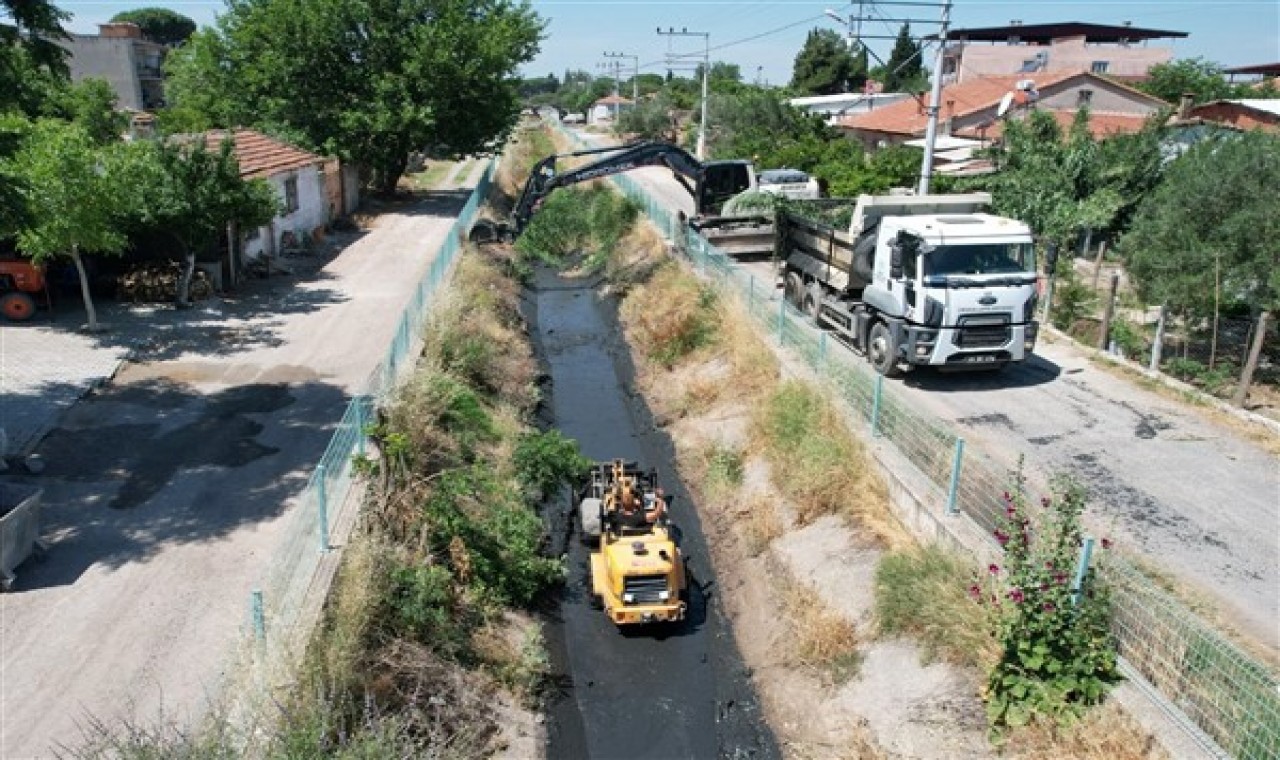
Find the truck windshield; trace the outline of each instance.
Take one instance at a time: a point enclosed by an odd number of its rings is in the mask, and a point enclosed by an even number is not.
[[[998,274],[1009,274],[1035,271],[1034,247],[1029,243],[1018,243],[974,244],[940,246],[929,250],[924,257],[924,275],[931,276]]]

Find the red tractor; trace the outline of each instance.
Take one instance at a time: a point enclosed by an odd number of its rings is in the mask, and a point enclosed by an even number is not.
[[[43,294],[47,306],[48,298],[47,284],[43,267],[23,259],[0,259],[0,311],[9,321],[25,321],[33,316],[37,308],[36,295]]]

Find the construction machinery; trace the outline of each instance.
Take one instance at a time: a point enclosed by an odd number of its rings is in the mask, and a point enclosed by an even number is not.
[[[787,300],[865,355],[879,373],[890,376],[902,365],[962,369],[995,369],[1029,358],[1036,342],[1037,271],[1032,233],[1024,222],[983,213],[992,201],[988,193],[956,195],[861,196],[856,199],[803,202],[788,206],[777,213],[776,262]],[[820,220],[821,212],[842,211],[853,205],[851,221],[845,229]]]
[[[686,569],[677,540],[678,533],[666,514],[666,505],[654,470],[642,471],[635,462],[614,461],[595,464],[584,489],[580,493],[577,508],[584,541],[591,547],[590,568],[592,602],[618,626],[681,621],[688,610]]]
[[[626,145],[587,149],[547,156],[535,165],[513,209],[512,224],[478,224],[472,230],[471,239],[476,241],[503,240],[511,241],[521,233],[544,200],[556,189],[644,167],[668,167],[679,184],[694,198],[697,219],[716,216],[727,200],[740,193],[758,188],[756,174],[751,161],[731,160],[703,162],[679,146],[659,141],[645,141]],[[561,159],[600,155],[599,159],[579,167],[561,172],[557,170],[557,164]]]
[[[10,321],[25,321],[33,317],[37,308],[36,296],[42,294],[47,307],[49,301],[47,285],[43,267],[24,259],[0,259],[0,312]]]

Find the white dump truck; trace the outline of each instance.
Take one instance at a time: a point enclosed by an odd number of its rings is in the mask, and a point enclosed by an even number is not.
[[[1033,351],[1036,339],[1037,271],[1031,230],[1020,221],[984,213],[990,202],[989,193],[912,196],[869,196],[794,204],[778,213],[774,256],[787,300],[865,355],[878,372],[889,376],[903,367],[926,366],[953,369],[996,369],[1025,360]],[[852,216],[847,228],[824,221],[852,206]]]

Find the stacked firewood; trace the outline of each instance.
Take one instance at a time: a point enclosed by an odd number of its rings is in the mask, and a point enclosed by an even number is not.
[[[183,267],[180,263],[171,261],[142,264],[136,266],[117,278],[117,299],[134,303],[171,302],[177,300],[177,288],[180,281]],[[190,299],[197,300],[209,297],[213,292],[213,286],[208,276],[204,271],[197,268],[194,272],[190,287]]]

